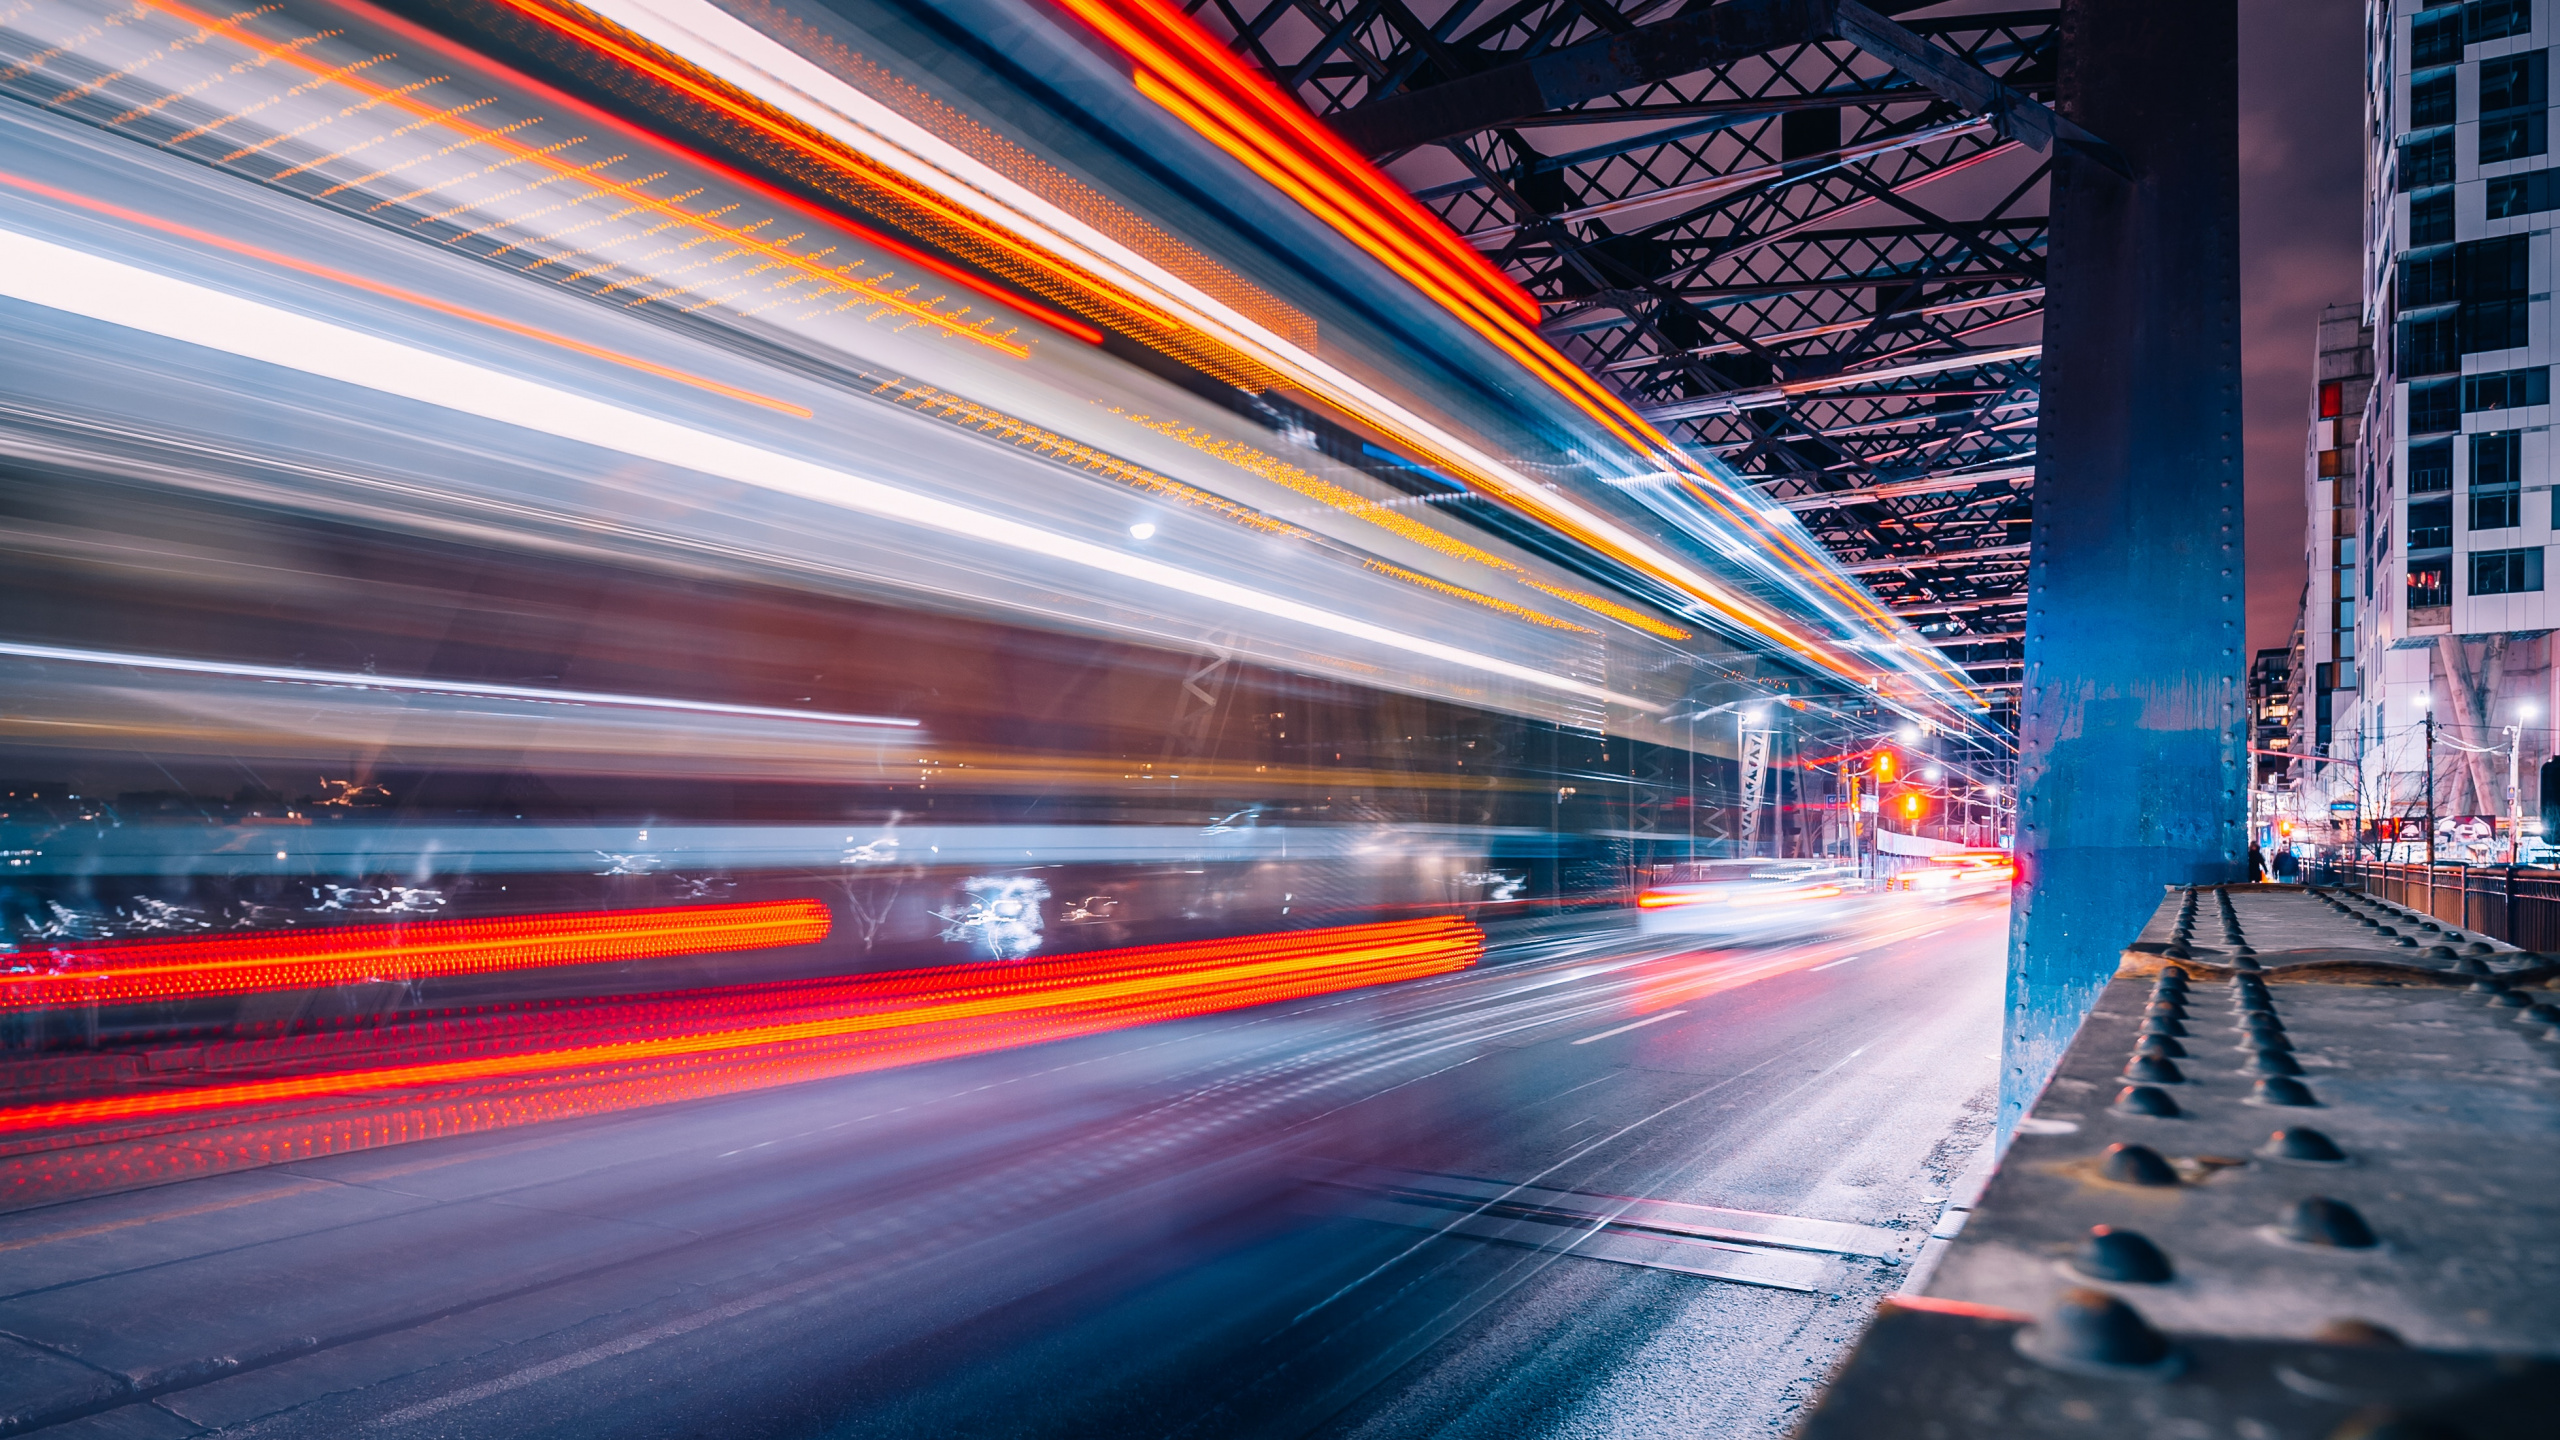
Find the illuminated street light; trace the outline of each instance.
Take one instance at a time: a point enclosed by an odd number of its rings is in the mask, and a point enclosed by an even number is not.
[[[1142,521],[1129,526],[1129,533],[1133,539],[1142,541],[1152,538],[1158,528],[1151,522]]]

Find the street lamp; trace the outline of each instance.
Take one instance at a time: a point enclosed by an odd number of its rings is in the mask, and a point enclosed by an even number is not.
[[[2423,691],[2411,696],[2413,705],[2421,711],[2425,736],[2424,754],[2426,807],[2424,845],[2425,863],[2431,870],[2436,861],[2435,850],[2436,819],[2435,806],[2435,766],[2433,756],[2435,739],[2430,693]]]

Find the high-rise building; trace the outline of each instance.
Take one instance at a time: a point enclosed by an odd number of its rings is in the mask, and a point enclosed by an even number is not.
[[[2306,511],[2306,585],[2295,637],[2291,750],[2305,758],[2292,770],[2308,834],[2333,843],[2348,837],[2327,833],[2331,813],[2351,816],[2356,790],[2353,773],[2332,774],[2328,761],[2341,707],[2354,700],[2357,688],[2357,617],[2367,598],[2360,585],[2357,516],[2362,427],[2373,382],[2374,334],[2359,304],[2326,306],[2317,322],[2304,475]],[[2331,805],[2350,801],[2347,812],[2333,812]]]
[[[2510,748],[2530,767],[2548,753],[2554,594],[2546,587],[2546,555],[2553,538],[2551,219],[2560,202],[2550,151],[2551,0],[2478,0],[2423,7],[2411,0],[2369,0],[2366,303],[2377,381],[2363,401],[2358,442],[2336,438],[2334,462],[2314,461],[2313,601],[2326,574],[2335,670],[2329,676],[2329,743],[2318,747],[2316,673],[2310,697],[2315,745],[2332,760],[2304,798],[2351,790],[2369,843],[2405,827],[2404,856],[2421,851],[2431,811],[2459,859],[2486,859],[2485,818],[2507,815]],[[2333,322],[2324,314],[2322,410]],[[2349,418],[2344,385],[2333,420]]]
[[[2293,744],[2291,720],[2294,700],[2291,676],[2292,656],[2290,647],[2259,649],[2249,670],[2249,701],[2252,725],[2253,772],[2262,787],[2283,777],[2291,767],[2285,753]]]

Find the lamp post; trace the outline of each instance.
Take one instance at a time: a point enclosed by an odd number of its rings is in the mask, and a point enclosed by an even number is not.
[[[2424,730],[2425,812],[2424,859],[2430,870],[2436,864],[2435,847],[2436,824],[2435,799],[2434,728],[2429,694],[2423,692],[2413,697],[2413,703],[2421,709]]]

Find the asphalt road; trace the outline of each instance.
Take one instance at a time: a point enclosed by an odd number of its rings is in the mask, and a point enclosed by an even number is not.
[[[1721,1436],[1783,1433],[1881,1296],[1896,1289],[1991,1122],[2006,909],[1966,902],[1840,914],[1822,935],[1712,950],[1604,926],[1500,944],[1479,969],[1428,981],[709,1101],[240,1172],[0,1217],[0,1428],[57,1435],[462,1436]]]

